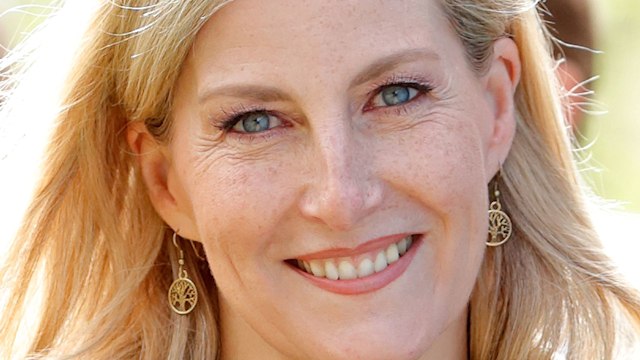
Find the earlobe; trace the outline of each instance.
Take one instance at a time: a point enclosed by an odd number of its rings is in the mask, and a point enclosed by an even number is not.
[[[126,137],[130,148],[137,160],[143,180],[147,188],[148,194],[153,206],[163,220],[174,230],[179,230],[181,236],[193,240],[198,240],[191,212],[186,211],[184,191],[176,188],[177,185],[171,185],[170,178],[172,169],[171,160],[165,148],[155,140],[141,121],[128,125]]]
[[[487,163],[491,168],[486,170],[490,176],[496,173],[500,164],[504,163],[510,149],[516,130],[516,111],[515,94],[521,77],[521,65],[518,48],[513,40],[505,37],[498,40],[494,43],[492,60],[489,68],[484,77],[486,95],[492,111],[493,120],[488,141]]]

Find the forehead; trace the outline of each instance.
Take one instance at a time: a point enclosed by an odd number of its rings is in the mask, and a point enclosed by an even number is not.
[[[331,0],[327,1],[309,0],[235,0],[228,4],[212,17],[198,35],[191,57],[197,62],[214,63],[217,68],[238,67],[248,67],[259,64],[268,64],[273,69],[282,66],[288,68],[300,62],[312,63],[326,67],[348,66],[363,58],[387,56],[403,49],[428,48],[437,53],[446,53],[455,42],[455,37],[437,0]]]

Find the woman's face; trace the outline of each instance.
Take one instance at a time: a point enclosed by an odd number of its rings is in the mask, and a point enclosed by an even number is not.
[[[166,161],[158,172],[166,178],[167,197],[151,196],[164,219],[184,236],[202,242],[219,292],[224,355],[237,358],[260,353],[260,358],[279,357],[314,359],[412,359],[421,357],[447,338],[461,340],[455,346],[464,347],[467,303],[483,258],[487,229],[487,185],[508,152],[513,132],[512,96],[517,80],[517,53],[509,39],[497,44],[488,73],[478,77],[465,60],[463,49],[436,1],[366,1],[236,0],[217,12],[199,34],[181,73],[175,90],[173,138],[163,153]]]

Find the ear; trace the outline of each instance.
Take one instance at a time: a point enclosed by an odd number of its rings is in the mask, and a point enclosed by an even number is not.
[[[148,194],[153,206],[163,220],[182,237],[193,240],[198,240],[193,214],[186,193],[176,175],[167,147],[160,144],[148,131],[145,125],[141,122],[135,122],[127,126],[127,141],[132,151],[136,156],[140,171],[148,191]]]
[[[513,40],[505,37],[496,41],[493,46],[493,53],[488,71],[483,77],[486,97],[492,111],[492,118],[487,145],[486,163],[487,184],[497,172],[509,153],[516,129],[515,93],[520,80],[521,72],[521,65],[518,48]]]

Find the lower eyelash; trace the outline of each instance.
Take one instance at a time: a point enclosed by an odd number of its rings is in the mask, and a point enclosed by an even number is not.
[[[433,88],[427,84],[406,82],[392,82],[386,85],[378,86],[369,99],[363,110],[366,111],[375,109],[381,111],[399,111],[398,114],[406,113],[409,109],[406,107],[409,107],[424,96],[426,96],[433,91]],[[410,87],[419,92],[416,96],[405,103],[388,106],[373,106],[372,103],[374,97],[379,96],[384,89],[393,86]]]
[[[414,98],[410,101],[406,103],[399,105],[381,108],[378,110],[389,112],[393,115],[400,116],[406,116],[412,113],[416,107],[420,107],[421,106],[420,102],[421,98],[422,98],[428,95],[428,93],[420,93]]]

